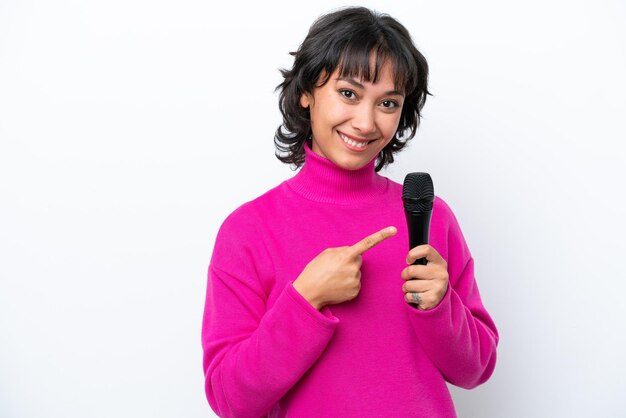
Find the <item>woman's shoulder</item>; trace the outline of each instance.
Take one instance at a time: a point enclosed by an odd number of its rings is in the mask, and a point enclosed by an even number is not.
[[[439,212],[442,215],[447,219],[455,219],[454,213],[449,204],[440,196],[436,194],[433,204],[433,211]]]
[[[256,227],[262,219],[275,211],[280,204],[281,198],[284,193],[285,181],[284,181],[257,196],[245,201],[237,206],[226,216],[221,225],[220,229],[241,229],[243,228],[248,229],[252,227],[256,230]]]

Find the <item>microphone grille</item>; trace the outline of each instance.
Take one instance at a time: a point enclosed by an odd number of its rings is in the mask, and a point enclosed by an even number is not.
[[[428,173],[418,172],[406,174],[403,186],[403,194],[402,194],[405,210],[413,212],[423,212],[432,210],[434,199],[435,197],[432,179]]]

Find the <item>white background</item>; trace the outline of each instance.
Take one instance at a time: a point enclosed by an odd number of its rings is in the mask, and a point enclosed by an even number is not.
[[[274,157],[273,133],[281,121],[274,88],[281,80],[278,68],[291,66],[292,56],[316,16],[345,4],[331,1],[237,2],[117,0],[34,1],[0,0],[0,416],[9,418],[158,417],[213,417],[204,395],[200,333],[208,264],[217,228],[233,209],[295,174]],[[460,417],[617,417],[626,415],[625,346],[624,209],[626,81],[626,5],[620,1],[382,1],[362,3],[398,18],[410,31],[431,66],[430,89],[419,134],[384,175],[400,183],[409,171],[430,171],[438,194],[453,207],[476,261],[476,275],[484,302],[501,332],[497,367],[490,381],[471,391],[451,387]]]

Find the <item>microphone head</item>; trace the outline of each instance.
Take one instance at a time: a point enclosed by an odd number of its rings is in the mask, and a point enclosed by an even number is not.
[[[402,199],[403,197],[405,211],[414,212],[422,212],[431,211],[432,209],[435,196],[432,179],[428,173],[417,172],[407,174],[404,181]]]

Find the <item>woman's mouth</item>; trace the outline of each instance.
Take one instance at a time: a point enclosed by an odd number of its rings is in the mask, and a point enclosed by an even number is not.
[[[369,143],[370,143],[376,140],[370,140],[358,141],[348,137],[340,131],[336,131],[340,134],[339,135],[342,140],[348,147],[350,149],[359,151],[367,149]]]

